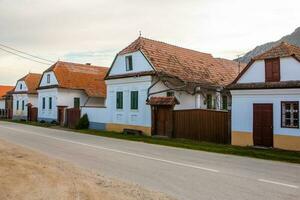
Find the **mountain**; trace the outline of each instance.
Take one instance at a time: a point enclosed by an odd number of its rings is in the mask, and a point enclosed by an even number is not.
[[[276,41],[267,43],[264,44],[256,47],[252,50],[245,54],[244,56],[237,59],[234,61],[238,61],[242,62],[247,63],[251,60],[251,58],[260,54],[268,50],[277,45],[281,42],[286,42],[300,47],[300,27],[298,27],[294,32],[289,35],[287,35]]]

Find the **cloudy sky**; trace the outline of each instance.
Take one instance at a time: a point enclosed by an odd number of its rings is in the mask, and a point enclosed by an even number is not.
[[[217,57],[222,57],[233,59],[239,54],[247,52],[256,46],[263,43],[276,40],[285,35],[294,31],[300,24],[299,0],[195,0],[55,0],[0,0],[0,44],[5,45],[54,61],[61,60],[84,63],[89,62],[96,65],[109,67],[116,53],[137,38],[141,30],[144,37],[146,37],[197,50],[210,53]],[[15,84],[16,80],[29,72],[41,72],[49,67],[48,65],[40,64],[14,56],[0,49],[0,84]]]

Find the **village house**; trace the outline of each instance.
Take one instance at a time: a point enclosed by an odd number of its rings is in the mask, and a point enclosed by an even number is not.
[[[41,76],[41,74],[30,73],[25,76],[19,80],[17,82],[15,88],[12,93],[13,97],[13,119],[27,119],[28,112],[27,105],[37,106],[38,99],[38,95],[36,89],[40,80]]]
[[[38,85],[38,120],[43,120],[49,122],[55,121],[60,123],[62,125],[64,124],[66,115],[65,114],[66,109],[71,108],[77,108],[79,109],[83,106],[92,108],[103,107],[105,106],[106,90],[106,86],[104,80],[104,78],[109,68],[104,67],[99,67],[88,64],[82,64],[58,61],[45,71],[43,73],[41,80]]]
[[[8,86],[0,85],[0,109],[7,109],[9,105],[10,96],[7,93],[14,89],[14,86]]]
[[[249,145],[279,148],[290,150],[300,150],[299,108],[300,94],[300,48],[286,43],[281,44],[258,56],[254,57],[251,61],[236,79],[233,84],[229,86],[232,96],[232,144],[235,145],[245,146]]]
[[[107,87],[107,92],[106,109],[93,110],[84,108],[82,113],[88,113],[92,127],[105,129],[111,131],[121,131],[128,129],[140,130],[145,134],[151,135],[153,130],[151,130],[152,123],[151,114],[151,105],[162,105],[166,104],[175,106],[174,110],[185,109],[207,109],[226,110],[230,108],[231,101],[230,92],[223,88],[233,81],[242,67],[238,63],[224,59],[216,58],[209,54],[196,51],[145,38],[140,37],[117,54],[105,78]]]

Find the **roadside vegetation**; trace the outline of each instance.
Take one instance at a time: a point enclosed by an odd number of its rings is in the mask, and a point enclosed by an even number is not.
[[[184,139],[166,138],[162,138],[139,135],[135,135],[125,134],[115,132],[101,131],[86,129],[76,130],[64,128],[62,129],[86,134],[114,138],[127,140],[147,143],[161,145],[194,150],[198,150],[210,152],[226,154],[256,158],[269,160],[280,161],[295,163],[300,163],[300,152],[289,151],[276,149],[259,149],[251,147],[242,147],[230,145],[218,144],[203,142],[196,141]],[[49,123],[31,122],[11,120],[6,120],[6,121],[19,123],[51,128],[59,128],[54,124]]]

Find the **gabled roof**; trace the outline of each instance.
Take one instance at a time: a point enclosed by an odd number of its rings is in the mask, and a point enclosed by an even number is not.
[[[104,79],[109,68],[105,67],[99,67],[90,65],[67,62],[58,61],[43,73],[53,71],[55,75],[58,82],[58,87],[62,88],[71,89],[77,89],[84,90],[88,96],[93,97],[106,97],[106,85]]]
[[[14,89],[14,86],[8,86],[0,85],[0,100],[9,92]]]
[[[175,98],[177,97],[171,96],[166,97],[160,96],[154,96],[156,97],[151,97],[147,103],[148,104],[154,106],[160,105],[161,106],[171,106],[177,104],[179,104],[179,101]]]
[[[20,91],[20,93],[37,94],[37,91],[36,90],[40,81],[42,75],[40,74],[34,73],[30,73],[28,74],[17,81],[17,82],[22,81],[24,81],[26,85],[28,90],[25,92]],[[19,93],[15,91],[14,91],[13,93]]]
[[[300,62],[300,47],[295,46],[285,42],[281,42],[278,46],[276,46],[265,52],[251,59],[251,60],[238,76],[236,78],[233,82],[233,83],[237,83],[237,82],[242,76],[251,66],[256,60],[262,60],[274,58],[289,57],[293,57]]]
[[[153,40],[141,37],[137,39],[127,47],[121,51],[118,55],[122,55],[140,50],[147,58],[154,68],[156,72],[160,72],[165,73],[169,75],[174,76],[184,81],[189,82],[198,83],[217,86],[224,86],[232,82],[238,74],[239,70],[239,63],[219,58],[215,58],[210,54],[200,52],[184,48]],[[240,67],[243,68],[245,64],[241,64]]]
[[[288,57],[292,56],[299,60],[300,62],[300,48],[296,46],[285,42],[281,42],[278,46],[276,46],[265,52],[253,58],[255,60],[261,60],[273,58],[284,57]]]

